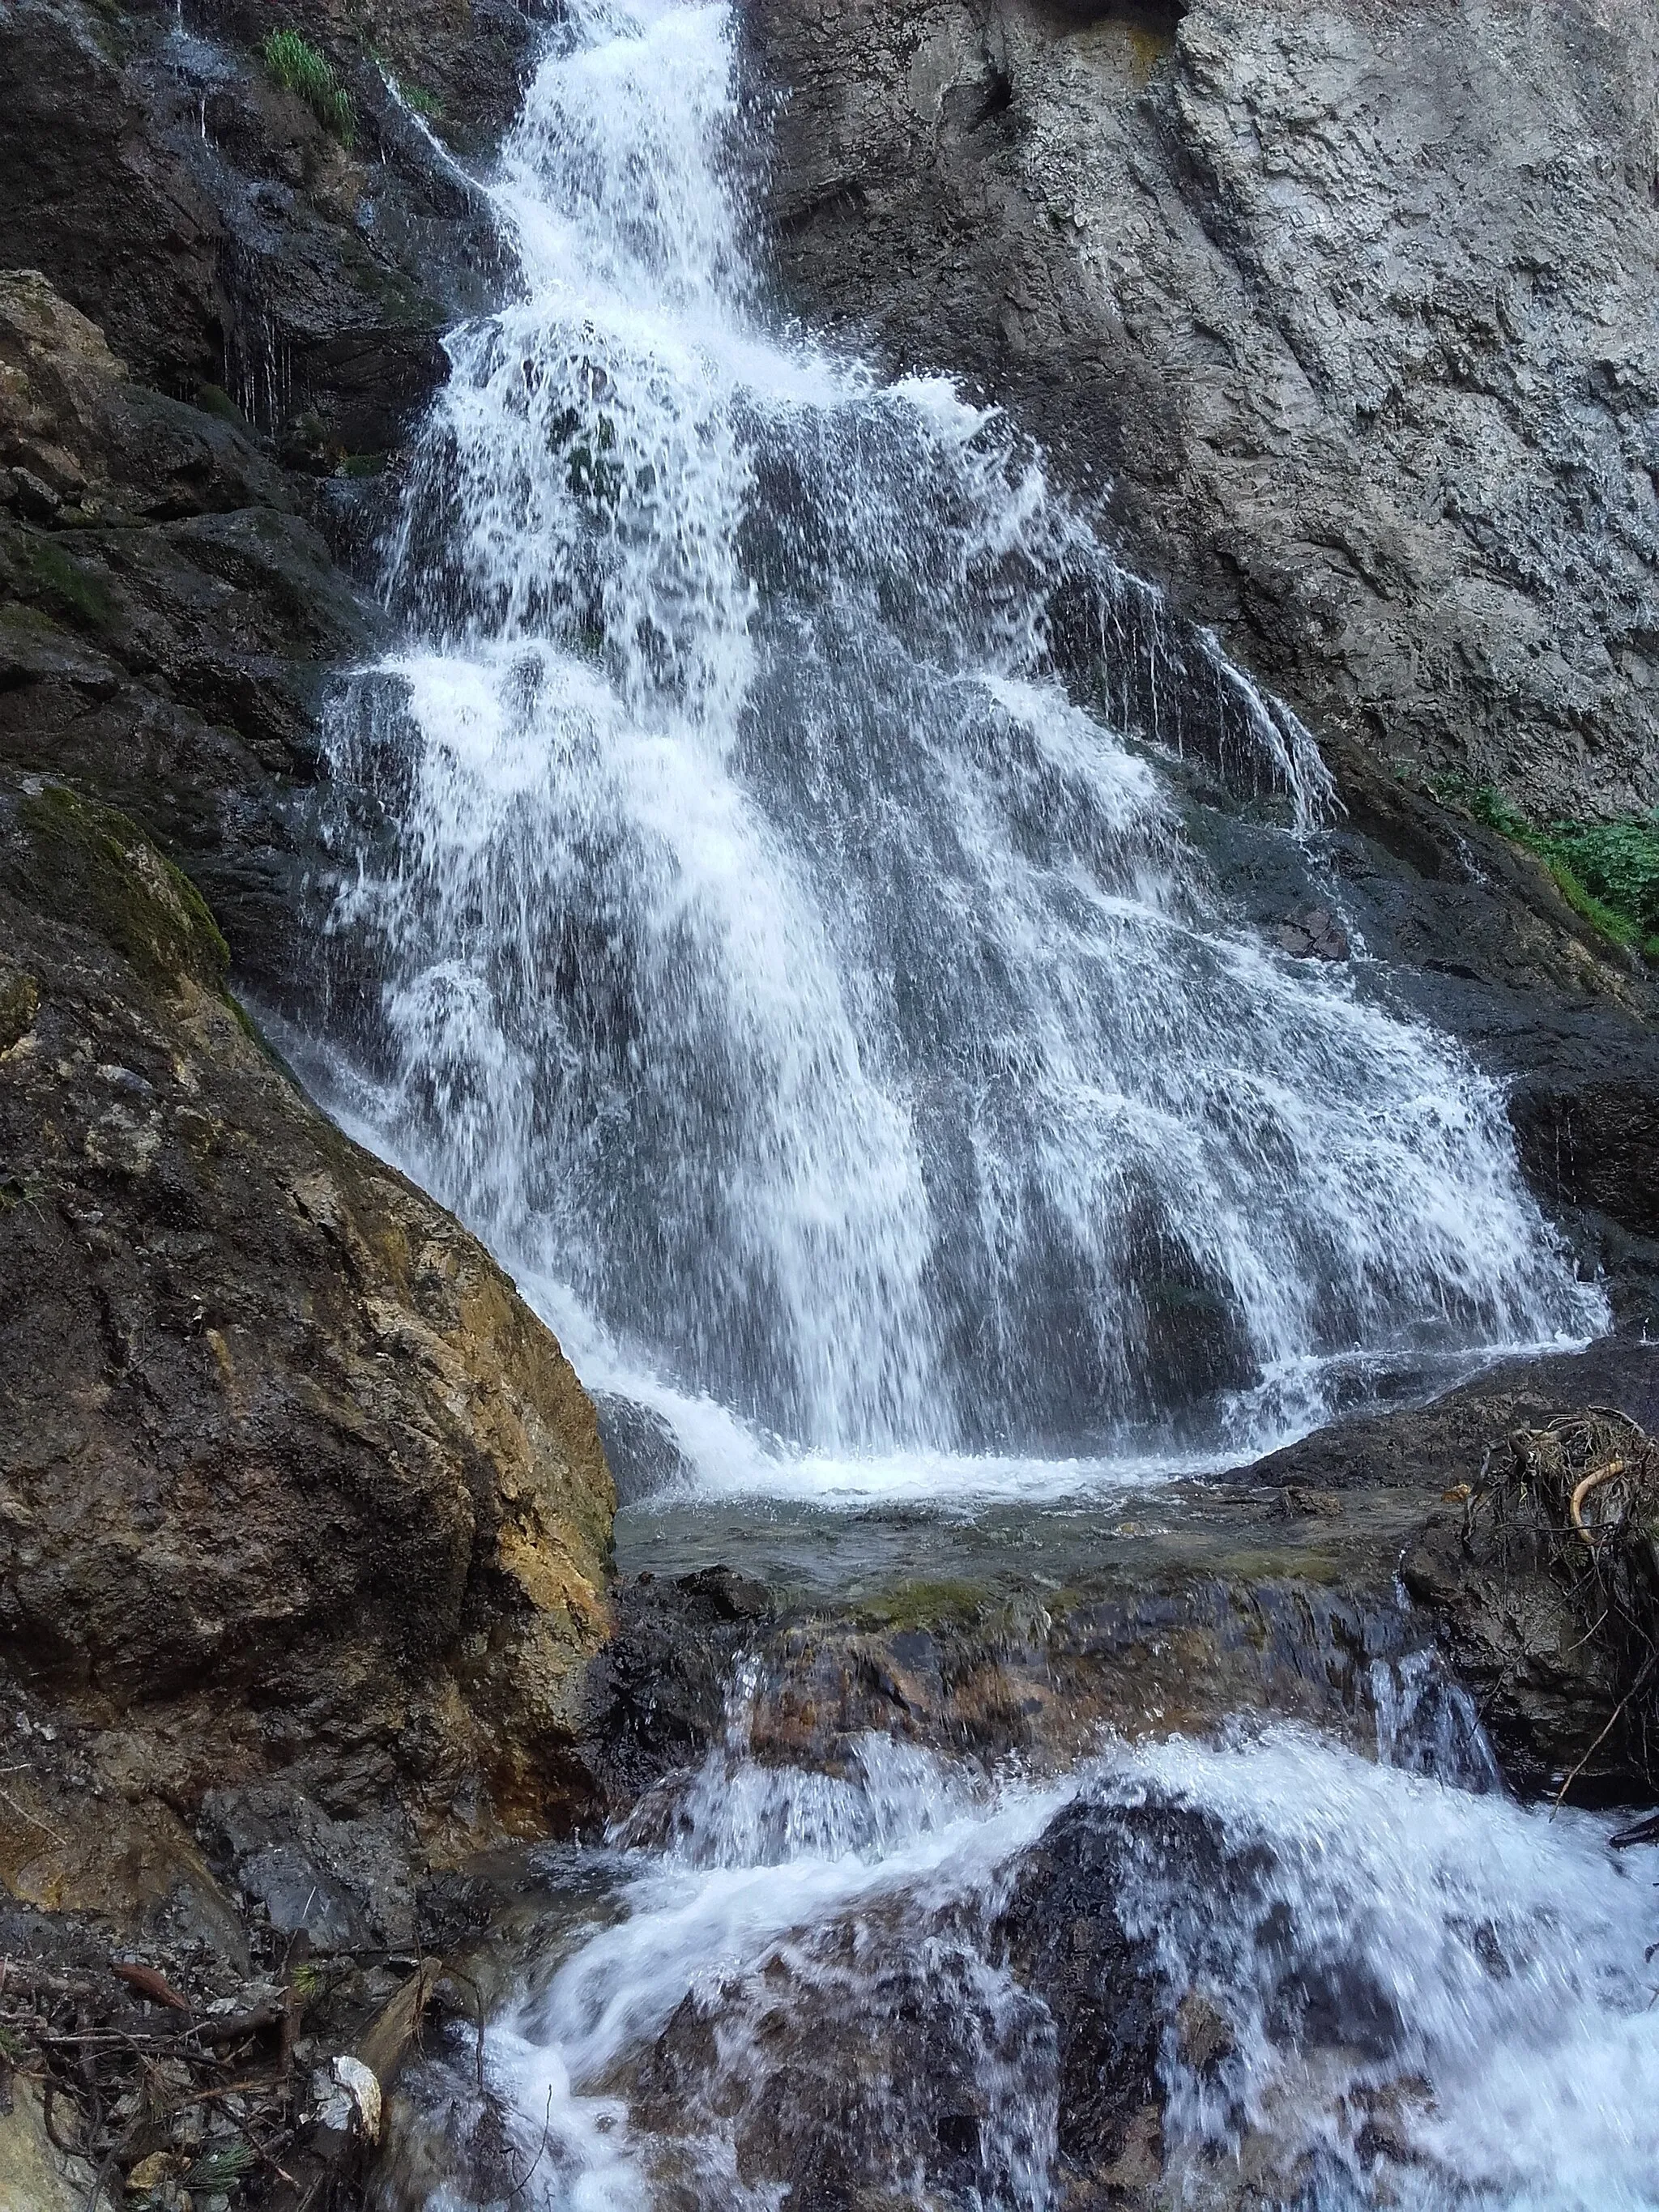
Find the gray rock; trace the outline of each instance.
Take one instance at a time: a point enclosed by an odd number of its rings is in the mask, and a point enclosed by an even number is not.
[[[218,1845],[243,1896],[263,1905],[271,1927],[284,1936],[305,1932],[315,1951],[328,1953],[368,1947],[406,1948],[414,1938],[414,1897],[396,1817],[343,1821],[331,1818],[300,1791],[283,1783],[210,1792],[203,1804],[203,1825]]]
[[[679,1486],[690,1485],[695,1472],[666,1418],[648,1405],[620,1394],[606,1392],[595,1395],[601,1440],[617,1487],[619,1505],[637,1504]]]
[[[1504,787],[1543,816],[1646,808],[1659,799],[1659,336],[1652,310],[1659,268],[1659,21],[1644,0],[1444,6],[1206,0],[1189,9],[993,0],[750,0],[744,17],[759,75],[785,89],[770,186],[778,270],[793,302],[898,364],[950,370],[1014,405],[1078,488],[1098,495],[1131,562],[1163,580],[1326,736],[1346,733],[1382,759]]]

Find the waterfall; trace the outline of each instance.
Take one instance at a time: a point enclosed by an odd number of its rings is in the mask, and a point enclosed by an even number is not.
[[[520,274],[509,304],[452,334],[453,374],[422,435],[390,561],[403,649],[353,679],[333,726],[344,883],[333,926],[382,980],[381,1000],[351,1038],[359,1123],[488,1238],[562,1332],[585,1372],[679,1411],[717,1407],[771,1450],[780,1484],[799,1455],[1103,1453],[1194,1438],[1234,1448],[1317,1419],[1354,1367],[1587,1336],[1605,1324],[1600,1293],[1575,1279],[1518,1176],[1498,1094],[1450,1044],[1385,1010],[1363,975],[1291,960],[1235,924],[1183,836],[1161,752],[1180,725],[1127,727],[1116,617],[1140,587],[1120,574],[1011,424],[933,380],[885,383],[780,325],[747,251],[731,9],[659,0],[574,0],[555,30],[491,188]],[[1307,733],[1202,641],[1194,650],[1288,837],[1309,832],[1329,788]],[[1093,680],[1058,638],[1097,639]]]

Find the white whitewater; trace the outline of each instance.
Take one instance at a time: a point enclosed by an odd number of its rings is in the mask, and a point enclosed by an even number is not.
[[[815,2047],[830,2052],[820,2155],[827,2166],[854,2143],[854,2196],[832,2186],[825,2201],[974,2206],[977,2212],[1048,2212],[1063,2200],[1055,2159],[1060,2087],[1054,2026],[1041,1989],[1023,1990],[1003,1957],[997,1930],[1026,1852],[1069,1805],[1118,1834],[1115,1891],[1098,1899],[1148,1950],[1172,2015],[1163,2052],[1164,2203],[1306,2212],[1651,2212],[1659,2203],[1659,2017],[1641,1961],[1655,1923],[1650,1885],[1606,1851],[1604,1825],[1579,1813],[1551,1817],[1285,1729],[1218,1747],[1179,1741],[1107,1754],[1050,1786],[988,1782],[916,1750],[867,1737],[842,1778],[756,1766],[747,1757],[739,1693],[731,1739],[665,1812],[648,1805],[606,1863],[621,1899],[565,1938],[562,1957],[491,2030],[489,2081],[513,2114],[507,2173],[526,2179],[514,2201],[561,2212],[641,2212],[655,2204],[756,2212],[788,2202],[774,2182],[743,2173],[744,2139],[787,2136]],[[972,2182],[942,2180],[936,2115],[911,2078],[918,2047],[975,2120]],[[457,2034],[453,2065],[435,2064],[416,2094],[438,2128],[459,2142],[471,2110],[471,2039]],[[1195,2069],[1172,2021],[1182,1992],[1224,2027],[1220,2063]],[[651,2094],[661,2046],[672,2051],[672,2094]],[[434,2212],[465,2200],[439,2190]]]
[[[408,646],[355,683],[336,732],[348,881],[337,922],[386,989],[351,1048],[359,1124],[487,1236],[563,1334],[585,1376],[669,1409],[704,1487],[932,1498],[1080,1480],[1066,1456],[1234,1446],[1321,1418],[1347,1371],[1590,1334],[1605,1321],[1520,1183],[1498,1097],[1448,1044],[1379,1009],[1358,977],[1285,959],[1232,926],[1184,841],[1158,746],[1182,734],[1171,663],[1137,686],[1114,665],[1121,579],[1007,426],[933,381],[885,386],[769,323],[742,241],[729,9],[657,0],[569,0],[492,189],[523,274],[514,303],[453,337],[453,377],[425,435],[392,568]],[[1108,1751],[1059,1784],[986,1776],[873,1736],[834,1776],[763,1768],[749,1754],[742,1677],[724,1749],[655,1793],[605,1848],[568,1861],[522,1995],[489,2029],[482,2101],[470,2035],[416,2083],[432,2121],[413,2203],[554,2212],[780,2212],[780,2167],[744,2178],[745,2130],[851,2177],[822,2202],[1047,2212],[1062,2201],[1056,2031],[1042,1992],[1012,1972],[998,1929],[1030,1850],[1058,1820],[1098,1820],[1115,1838],[1114,1909],[1174,2000],[1194,1992],[1225,2027],[1218,2063],[1195,2073],[1171,2024],[1161,2055],[1168,2202],[1321,2212],[1656,2212],[1659,2021],[1643,1976],[1652,1897],[1583,1814],[1553,1820],[1507,1802],[1467,1707],[1422,1693],[1421,1658],[1376,1675],[1377,1762],[1300,1734]],[[1309,833],[1328,791],[1307,733],[1200,642],[1204,681],[1288,836]],[[963,2090],[946,2143],[915,2078],[916,2051],[945,2053]],[[1092,686],[1054,643],[1083,608],[1100,641]],[[1102,702],[1151,697],[1132,734]]]
[[[1351,977],[1291,961],[1227,924],[1183,840],[1155,757],[1067,696],[1049,650],[1056,594],[1095,610],[1111,696],[1111,611],[1126,586],[1007,426],[932,381],[885,386],[771,325],[758,305],[730,169],[738,115],[726,6],[575,0],[533,84],[493,191],[523,277],[514,303],[452,337],[454,374],[426,432],[392,568],[409,647],[356,682],[337,721],[337,771],[366,830],[337,921],[369,946],[385,1002],[360,1054],[360,1121],[494,1243],[560,1328],[586,1376],[668,1404],[714,1481],[747,1449],[744,1480],[829,1486],[854,1462],[907,1469],[889,1487],[958,1482],[964,1453],[1028,1466],[1048,1455],[1249,1442],[1317,1419],[1343,1366],[1583,1337],[1603,1325],[1599,1293],[1574,1280],[1517,1175],[1499,1098],[1452,1048],[1370,1005]],[[1307,734],[1216,656],[1209,672],[1290,822],[1310,823],[1328,787]]]

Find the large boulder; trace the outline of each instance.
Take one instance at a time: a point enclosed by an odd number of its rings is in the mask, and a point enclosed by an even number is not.
[[[586,1797],[573,1749],[581,1670],[605,1631],[604,1588],[613,1496],[591,1404],[556,1345],[480,1246],[435,1204],[335,1131],[307,1102],[223,990],[225,946],[202,899],[127,818],[52,783],[10,776],[0,793],[0,1659],[22,1690],[79,1731],[83,1790],[192,1811],[205,1797],[276,1777],[347,1820],[394,1813],[441,1856],[505,1828],[533,1834],[568,1823]],[[64,1819],[41,1820],[3,1868],[15,1890],[39,1891]]]

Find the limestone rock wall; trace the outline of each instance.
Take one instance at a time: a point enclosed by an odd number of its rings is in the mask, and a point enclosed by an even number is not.
[[[894,363],[951,371],[1013,404],[1085,494],[1100,497],[1128,562],[1163,582],[1325,734],[1351,737],[1386,763],[1500,785],[1540,816],[1611,813],[1659,803],[1659,21],[1644,0],[743,0],[756,82],[781,95],[770,189],[776,271],[788,299]]]

